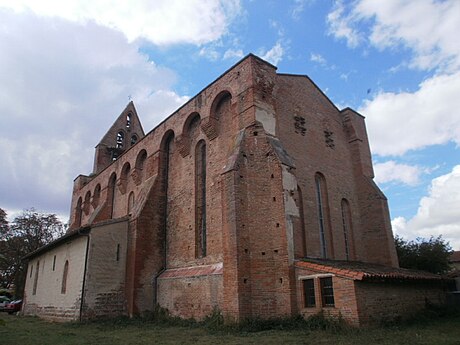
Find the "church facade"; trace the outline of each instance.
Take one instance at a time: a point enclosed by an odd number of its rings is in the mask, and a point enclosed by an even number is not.
[[[374,182],[371,155],[363,116],[348,108],[339,110],[307,76],[277,73],[275,66],[249,54],[151,131],[145,134],[133,103],[129,103],[97,146],[92,174],[78,176],[74,181],[70,228],[65,236],[29,255],[23,312],[57,320],[77,320],[101,316],[134,315],[149,311],[158,305],[181,317],[201,319],[217,308],[227,319],[236,320],[253,317],[271,318],[301,314],[307,316],[323,311],[326,315],[340,315],[353,324],[360,325],[424,306],[425,301],[439,302],[443,299],[439,276],[399,268],[394,244],[386,198]]]

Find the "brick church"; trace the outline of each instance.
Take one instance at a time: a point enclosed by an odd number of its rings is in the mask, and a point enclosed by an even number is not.
[[[372,160],[363,116],[349,108],[339,110],[307,76],[277,73],[276,67],[251,54],[241,60],[152,130],[145,134],[133,102],[129,103],[96,147],[93,173],[79,176],[74,180],[70,228],[64,236],[29,255],[23,312],[55,320],[79,320],[102,316],[135,315],[152,310],[156,304],[181,317],[201,319],[217,308],[229,321],[256,317],[269,318],[301,314],[306,317],[322,311],[327,315],[339,315],[352,324],[362,325],[424,307],[426,301],[437,303],[443,300],[440,276],[398,268],[386,197],[374,182]]]

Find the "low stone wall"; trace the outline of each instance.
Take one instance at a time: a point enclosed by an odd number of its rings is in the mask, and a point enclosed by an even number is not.
[[[383,321],[389,321],[410,316],[425,308],[428,304],[440,305],[446,303],[446,294],[443,288],[441,281],[421,281],[413,282],[409,281],[393,282],[367,282],[355,281],[356,295],[360,325],[365,325],[379,323]]]

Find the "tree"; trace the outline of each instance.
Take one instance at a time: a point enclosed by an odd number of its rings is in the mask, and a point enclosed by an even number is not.
[[[452,252],[450,244],[443,239],[442,236],[435,237],[431,236],[430,239],[418,238],[416,240],[408,241],[396,235],[395,240],[396,248],[399,260],[399,267],[422,270],[438,274],[443,274],[450,270],[449,258]]]
[[[8,288],[13,285],[15,286],[15,293],[17,297],[21,297],[25,280],[26,265],[22,258],[28,254],[49,243],[64,233],[64,226],[55,214],[47,214],[38,212],[33,208],[23,211],[20,215],[16,217],[10,225],[6,220],[6,213],[0,208],[0,287]],[[5,223],[1,221],[2,214],[4,214]]]

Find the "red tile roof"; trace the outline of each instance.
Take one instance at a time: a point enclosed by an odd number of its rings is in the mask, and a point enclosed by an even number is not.
[[[191,277],[207,275],[215,275],[223,273],[223,264],[221,263],[211,265],[195,266],[182,268],[170,269],[167,270],[159,276],[160,279],[168,278],[187,277]]]
[[[450,262],[460,262],[460,251],[454,251],[451,255],[449,259]]]
[[[401,268],[397,268],[376,264],[367,263],[352,261],[330,260],[311,258],[305,258],[295,262],[296,267],[309,269],[321,273],[331,273],[343,277],[355,280],[411,280],[441,280],[442,276],[423,271],[405,269]]]

